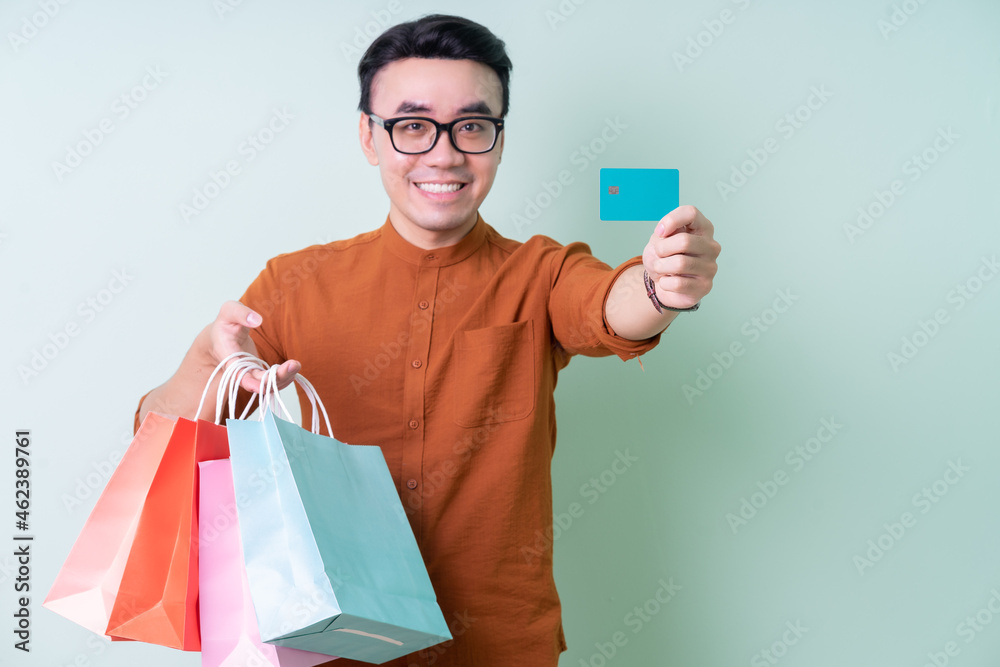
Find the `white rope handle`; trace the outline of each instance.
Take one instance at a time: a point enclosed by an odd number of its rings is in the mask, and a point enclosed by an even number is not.
[[[294,421],[294,420],[281,398],[279,392],[277,385],[276,376],[277,367],[273,366],[265,370],[261,383],[262,390],[261,399],[261,406],[270,409],[272,413],[277,413],[276,406],[280,406],[282,412],[288,421]]]
[[[195,415],[196,419],[201,414],[208,392],[213,380],[220,370],[225,369],[217,394],[217,404],[215,423],[220,423],[222,400],[227,389],[227,385],[231,382],[236,372],[241,368],[246,367],[246,362],[254,359],[257,368],[266,369],[266,363],[247,352],[240,351],[231,354],[224,358],[216,367],[208,378]],[[233,359],[239,359],[238,363],[226,368],[226,363]],[[231,416],[235,409],[234,405],[235,401],[230,402],[231,410]],[[245,372],[239,375],[240,380]]]
[[[279,395],[276,378],[277,366],[270,366],[262,360],[247,352],[239,351],[229,355],[222,360],[209,377],[200,400],[196,416],[201,414],[211,383],[221,369],[223,372],[217,393],[215,423],[220,423],[224,401],[228,397],[230,418],[235,420],[235,408],[242,379],[248,373],[254,370],[264,371],[261,381],[261,392],[253,394],[239,418],[244,420],[250,412],[255,399],[259,398],[261,409],[266,408],[277,414],[279,408],[288,421],[295,421]],[[320,430],[319,414],[321,410],[329,435],[333,434],[327,411],[323,403],[313,385],[299,373],[293,378],[302,388],[305,395],[310,402],[312,415],[311,432],[319,434]],[[232,359],[233,363],[226,365]]]
[[[219,423],[223,404],[227,391],[230,418],[235,419],[235,407],[237,403],[239,389],[243,378],[246,374],[255,369],[266,370],[268,364],[258,359],[251,357],[238,359],[227,368],[222,377],[217,395],[216,414],[216,423]],[[254,400],[259,396],[254,392],[239,419],[244,419],[250,413]]]
[[[327,412],[323,403],[312,384],[304,377],[297,374],[295,379],[302,387],[306,397],[310,400],[312,416],[312,426],[311,431],[319,435],[319,415],[316,409],[318,405],[323,415],[329,437],[333,437],[333,433]]]

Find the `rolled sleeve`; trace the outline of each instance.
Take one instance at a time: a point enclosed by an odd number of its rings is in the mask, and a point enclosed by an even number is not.
[[[606,319],[605,306],[614,283],[625,270],[642,262],[641,257],[634,257],[614,269],[591,254],[589,246],[583,243],[572,243],[562,248],[553,259],[551,296],[549,306],[554,338],[569,355],[578,354],[595,357],[615,354],[625,361],[635,358],[656,346],[660,339],[660,334],[644,340],[630,340],[617,335]]]

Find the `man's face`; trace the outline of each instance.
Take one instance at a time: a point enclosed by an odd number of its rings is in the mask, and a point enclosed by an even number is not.
[[[369,163],[379,166],[384,187],[391,200],[390,219],[403,235],[426,240],[445,238],[455,242],[474,225],[479,207],[491,188],[502,153],[504,132],[500,133],[493,151],[482,154],[465,154],[456,150],[447,134],[442,133],[431,152],[415,155],[399,153],[393,147],[388,133],[362,113],[360,124],[361,144]],[[467,60],[425,59],[411,58],[393,62],[381,69],[373,80],[371,101],[372,113],[384,119],[406,116],[423,116],[444,123],[463,116],[480,115],[499,117],[502,101],[502,88],[497,74],[485,64]],[[461,184],[456,192],[429,192],[421,188],[421,184]]]

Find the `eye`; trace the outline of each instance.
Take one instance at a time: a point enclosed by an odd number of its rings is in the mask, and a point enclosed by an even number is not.
[[[479,121],[469,121],[462,124],[459,130],[464,133],[472,133],[479,132],[484,130],[483,124]]]

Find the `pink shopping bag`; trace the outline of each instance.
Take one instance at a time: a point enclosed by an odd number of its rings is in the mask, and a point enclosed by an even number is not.
[[[279,667],[310,667],[335,659],[328,655],[266,644],[261,641],[244,563],[237,519],[236,504],[230,460],[226,459],[199,463],[201,477],[199,535],[199,562],[201,645],[203,667],[240,667],[253,664]]]

